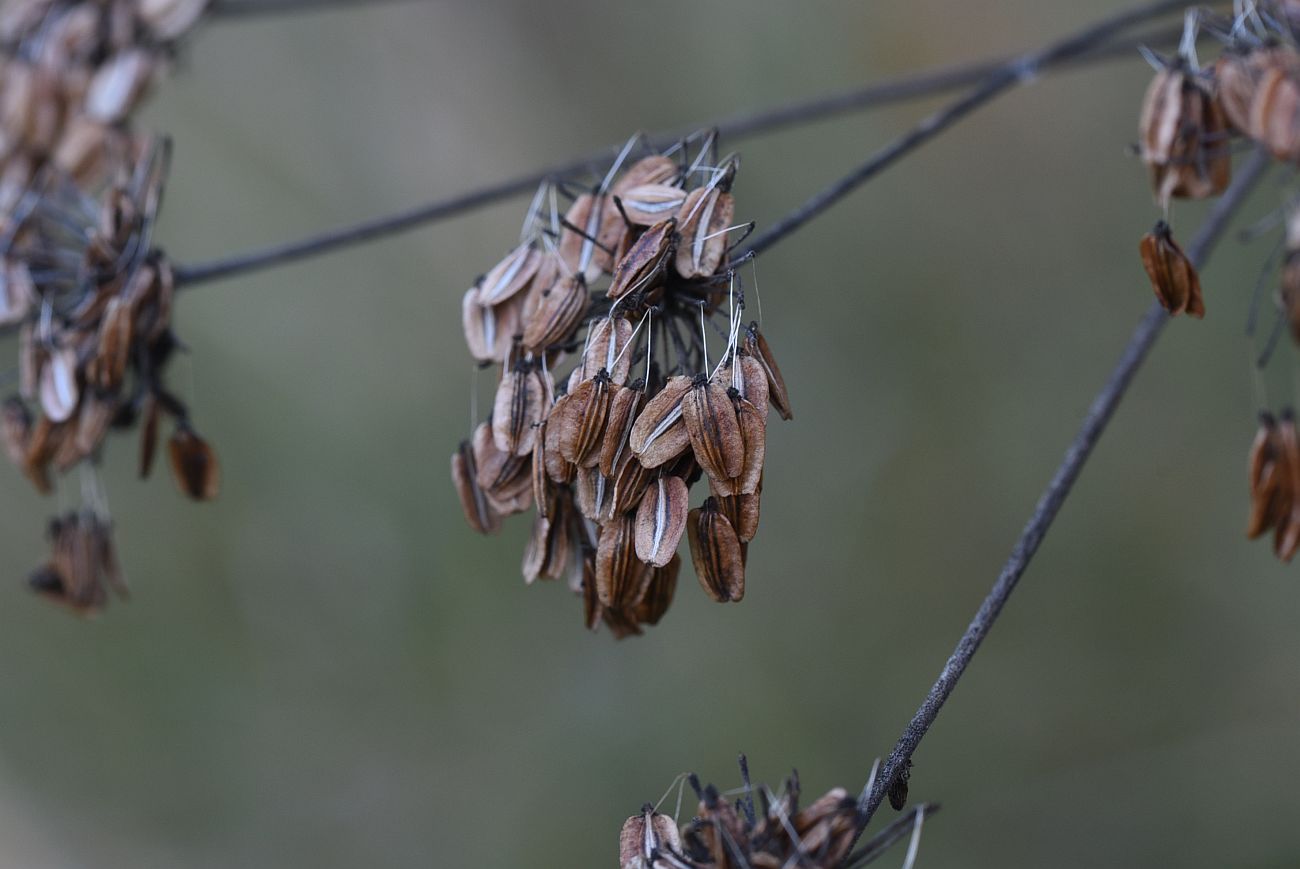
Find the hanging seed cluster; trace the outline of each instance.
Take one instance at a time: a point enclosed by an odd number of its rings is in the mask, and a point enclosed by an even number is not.
[[[556,185],[543,185],[530,209],[519,244],[472,286],[463,299],[463,328],[470,352],[483,366],[498,366],[499,376],[490,415],[452,457],[452,477],[470,526],[486,534],[498,529],[503,517],[535,508],[532,533],[522,562],[525,581],[565,578],[583,598],[585,621],[592,629],[602,622],[621,638],[659,621],[673,597],[680,567],[679,542],[685,536],[704,592],[717,602],[738,601],[744,596],[747,547],[757,532],[769,406],[788,419],[791,415],[786,386],[758,324],[744,322],[745,292],[727,257],[736,212],[732,191],[738,164],[735,158],[715,159],[708,136],[695,161],[656,152],[632,161],[623,154],[602,180],[560,210]],[[692,508],[690,489],[703,479],[709,495]]]
[[[1155,197],[1166,216],[1140,241],[1141,258],[1158,299],[1169,313],[1203,317],[1205,310],[1200,282],[1193,264],[1173,237],[1167,218],[1174,199],[1201,199],[1220,194],[1229,184],[1233,149],[1241,144],[1263,149],[1282,165],[1294,167],[1300,162],[1300,2],[1237,3],[1237,16],[1224,20],[1191,14],[1180,55],[1170,60],[1158,59],[1159,67],[1142,103],[1139,152],[1148,168]],[[1248,463],[1250,507],[1246,534],[1251,540],[1271,534],[1274,552],[1282,561],[1290,561],[1300,549],[1300,444],[1292,411],[1286,408],[1279,415],[1263,409]],[[1300,346],[1300,205],[1292,193],[1287,204],[1261,225],[1284,226],[1277,253],[1264,265],[1250,309],[1246,332],[1253,345],[1255,375],[1261,405],[1267,407],[1264,371],[1286,326]],[[1274,323],[1261,344],[1257,334],[1263,290],[1275,269],[1280,277],[1273,297]],[[1200,28],[1220,37],[1221,51],[1213,63],[1201,64],[1194,53]]]
[[[112,525],[96,472],[110,430],[140,428],[140,476],[148,475],[157,451],[162,416],[172,418],[167,454],[181,490],[197,500],[216,496],[220,475],[213,450],[194,432],[185,406],[164,386],[164,370],[179,344],[172,330],[174,282],[170,262],[151,242],[169,164],[169,143],[133,131],[130,117],[169,65],[177,42],[201,17],[208,0],[14,0],[0,9],[0,331],[18,333],[17,391],[0,404],[0,438],[9,459],[42,495],[54,491],[57,476],[78,467],[82,473],[82,508],[50,522],[51,560],[29,578],[32,588],[81,612],[95,612],[107,602],[109,589],[125,590],[111,542]]]
[[[696,816],[680,830],[672,817],[659,813],[649,804],[625,822],[619,836],[620,869],[720,869],[805,867],[809,869],[832,869],[839,866],[851,849],[858,816],[854,799],[841,787],[831,790],[803,808],[796,773],[789,778],[780,796],[763,787],[757,788],[757,803],[750,795],[733,805],[711,785],[701,789],[694,775],[689,778],[700,799]]]

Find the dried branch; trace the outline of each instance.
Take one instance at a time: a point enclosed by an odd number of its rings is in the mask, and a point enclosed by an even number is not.
[[[307,238],[197,264],[178,266],[175,277],[179,286],[202,283],[331,252],[412,229],[530,191],[547,178],[563,178],[601,165],[609,156],[610,148],[598,153],[404,211],[313,235]],[[856,111],[929,96],[1005,74],[1008,69],[1024,63],[1024,59],[991,61],[944,68],[861,88],[693,127],[715,127],[723,138],[740,138],[811,123]],[[1112,42],[1106,39],[1116,31],[1144,19],[1156,17],[1183,4],[1167,0],[1124,15],[1124,23],[1097,35],[1091,27],[1092,39],[1072,53],[1040,63],[1040,71],[1059,64],[1090,63],[1131,56],[1138,45],[1165,45],[1177,40],[1178,31],[1162,30]],[[681,132],[651,136],[652,144],[666,145],[686,134]],[[243,0],[225,0],[242,6]],[[307,0],[281,0],[286,3]]]
[[[926,118],[909,131],[874,154],[856,169],[834,183],[757,236],[740,259],[760,253],[798,229],[864,183],[919,146],[927,142],[970,113],[1016,85],[1033,80],[1046,68],[1078,57],[1117,33],[1134,25],[1185,6],[1185,0],[1160,0],[1113,16],[1043,49],[1029,53],[998,66],[972,91]]]
[[[874,861],[900,840],[910,835],[916,823],[916,814],[921,814],[926,820],[940,810],[939,804],[922,803],[912,808],[875,835],[869,841],[846,857],[843,863],[844,869],[857,869]]]
[[[1103,388],[1094,399],[1079,430],[1016,543],[997,580],[970,623],[921,706],[897,742],[861,806],[859,836],[879,806],[896,776],[908,763],[1004,607],[1056,517],[1131,382],[1169,318],[1157,301],[1144,315]],[[1256,150],[1238,171],[1232,185],[1216,203],[1186,250],[1190,259],[1200,269],[1226,229],[1229,222],[1261,178],[1270,161],[1264,150]]]
[[[341,8],[369,8],[380,3],[413,2],[420,2],[420,0],[213,0],[208,8],[207,14],[215,18],[230,19],[304,11],[314,11]]]

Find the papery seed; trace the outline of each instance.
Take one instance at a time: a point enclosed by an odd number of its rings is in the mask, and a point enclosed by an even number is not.
[[[619,197],[624,213],[632,223],[644,226],[648,226],[677,215],[688,193],[680,188],[663,184],[646,184],[629,189]]]
[[[596,587],[599,601],[603,607],[621,609],[637,605],[644,596],[651,573],[649,567],[636,557],[634,541],[635,533],[635,518],[629,515],[613,521],[601,528],[596,557]]]
[[[760,364],[767,378],[768,394],[770,403],[784,420],[791,420],[793,417],[787,388],[779,367],[764,337],[756,324],[751,324],[747,330],[744,341],[744,352]]]
[[[490,505],[476,481],[477,472],[469,441],[462,441],[457,451],[451,458],[451,474],[467,523],[479,533],[488,534],[495,532],[500,528],[500,517]]]
[[[683,376],[670,377],[661,391],[648,401],[636,420],[629,435],[629,445],[633,453],[645,467],[652,468],[657,467],[677,457],[690,445],[690,439],[682,419],[682,404],[684,396],[692,389],[692,378]]]
[[[80,391],[77,384],[77,363],[76,352],[71,348],[62,348],[51,352],[40,372],[40,397],[42,412],[54,422],[62,422],[70,418],[75,410],[80,396]]]
[[[85,115],[91,119],[107,123],[121,122],[134,108],[144,93],[153,74],[155,64],[151,55],[143,50],[133,50],[119,53],[100,68],[92,81],[85,100]]]
[[[169,453],[173,474],[181,491],[194,500],[207,501],[217,497],[220,485],[220,472],[216,455],[212,448],[184,422],[179,422],[169,442]]]
[[[717,508],[717,502],[711,498],[706,500],[703,506],[690,511],[687,522],[687,532],[696,573],[701,585],[709,596],[717,602],[739,602],[744,596],[744,566],[741,545],[731,524]]]
[[[637,621],[642,624],[655,625],[660,621],[669,607],[674,596],[681,565],[681,557],[675,553],[667,564],[653,569],[651,579],[641,603],[635,608],[634,615]]]
[[[689,510],[689,494],[684,481],[677,477],[660,476],[646,488],[637,510],[635,543],[637,556],[644,562],[655,567],[663,567],[673,558],[684,531]]]
[[[559,280],[550,288],[528,296],[523,313],[523,346],[531,352],[539,353],[549,347],[567,342],[581,321],[589,302],[586,284],[580,277],[566,277]]]
[[[644,403],[644,391],[639,382],[632,387],[621,387],[614,391],[610,404],[605,432],[600,451],[599,466],[602,474],[608,477],[613,476],[615,468],[625,452],[631,453],[628,442],[632,428]]]
[[[621,197],[634,188],[651,184],[667,184],[675,180],[679,174],[679,167],[671,158],[660,155],[649,155],[632,164],[612,187],[612,193]]]
[[[630,372],[632,354],[626,351],[633,332],[633,325],[625,319],[616,317],[598,320],[592,324],[590,336],[580,369],[582,380],[593,377],[603,368],[614,384],[621,385],[625,383]]]
[[[667,264],[676,247],[676,220],[671,218],[655,224],[644,231],[615,266],[612,280],[606,295],[611,299],[619,299],[632,293],[646,293],[658,287],[664,280]]]
[[[541,253],[529,242],[525,242],[506,255],[500,262],[489,271],[482,281],[478,300],[481,305],[494,306],[507,300],[527,286],[537,272],[542,262]]]
[[[1199,319],[1204,316],[1205,311],[1199,279],[1196,270],[1179,245],[1172,237],[1168,225],[1161,220],[1140,242],[1140,254],[1155,293],[1164,308],[1172,315],[1184,313]]]
[[[728,394],[727,388],[717,381],[707,381],[701,375],[682,399],[682,418],[696,459],[707,474],[722,483],[738,476],[743,468],[745,449],[735,409]]]
[[[540,373],[531,364],[523,363],[504,375],[498,387],[494,402],[492,418],[492,429],[495,443],[498,449],[516,455],[523,456],[531,453],[537,428],[548,408],[545,399],[545,388]]]
[[[679,215],[681,242],[676,252],[675,266],[678,274],[685,278],[709,277],[717,271],[727,246],[726,229],[731,226],[734,215],[734,197],[717,187],[701,187],[691,192],[681,206]]]

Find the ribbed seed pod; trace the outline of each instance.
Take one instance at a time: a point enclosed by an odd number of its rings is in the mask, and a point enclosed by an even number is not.
[[[729,521],[718,509],[716,500],[711,497],[700,507],[689,512],[687,523],[687,532],[696,573],[701,585],[709,596],[717,602],[739,602],[744,596],[744,559],[740,543]]]
[[[1161,220],[1140,242],[1140,252],[1143,263],[1158,300],[1171,315],[1185,313],[1198,319],[1203,318],[1205,311],[1199,278],[1194,267],[1182,249],[1172,237],[1168,224]]]
[[[692,389],[692,378],[683,376],[670,377],[661,391],[648,401],[634,423],[629,438],[629,444],[634,455],[648,468],[655,468],[677,457],[690,445],[690,438],[682,421],[684,396]]]
[[[689,493],[685,482],[679,477],[661,475],[648,485],[637,509],[635,543],[637,556],[644,562],[658,568],[663,567],[673,558],[684,531],[689,511]]]

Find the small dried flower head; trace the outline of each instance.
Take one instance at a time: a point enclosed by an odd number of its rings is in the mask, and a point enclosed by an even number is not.
[[[565,575],[582,597],[588,627],[604,624],[617,636],[636,635],[663,616],[677,588],[680,540],[687,536],[703,588],[717,601],[742,598],[747,545],[756,533],[769,406],[790,418],[785,382],[757,325],[744,326],[745,296],[742,281],[725,260],[742,227],[734,226],[736,158],[717,159],[714,135],[704,133],[664,153],[629,159],[635,139],[592,186],[561,208],[562,185],[544,184],[526,213],[519,242],[477,280],[461,302],[466,343],[474,360],[502,366],[490,417],[452,459],[452,476],[470,526],[493,532],[503,516],[534,506],[538,509],[522,564],[526,582]],[[692,512],[689,492],[703,478],[714,497]]]

